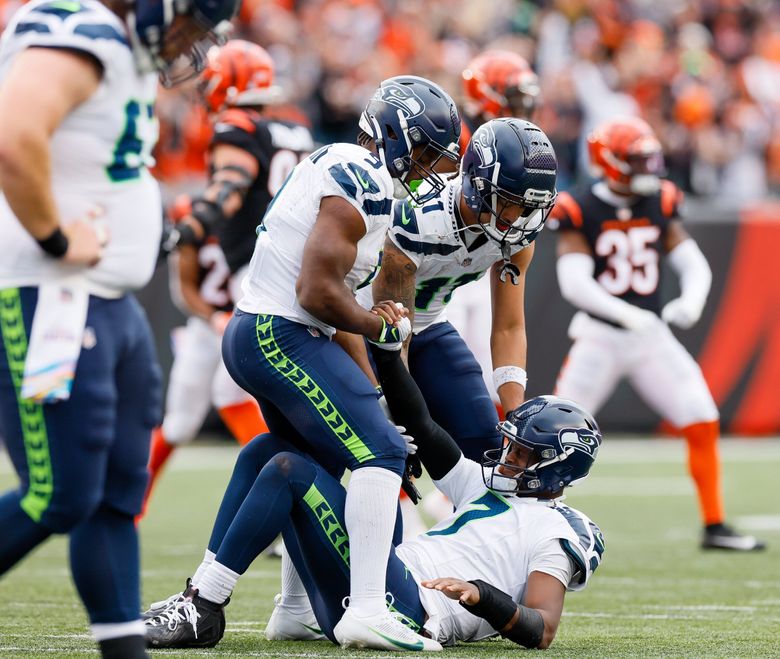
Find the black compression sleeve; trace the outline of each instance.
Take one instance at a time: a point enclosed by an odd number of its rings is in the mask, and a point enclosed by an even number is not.
[[[445,476],[459,461],[462,453],[454,441],[431,417],[421,392],[401,360],[400,351],[387,351],[369,344],[378,372],[380,383],[394,420],[398,424],[404,426],[409,434],[415,438],[418,448],[417,455],[433,480],[438,480]]]
[[[469,582],[478,587],[480,600],[476,605],[460,604],[467,610],[473,614],[484,619],[504,637],[527,648],[536,648],[542,643],[544,631],[544,622],[540,613],[535,609],[516,604],[508,594],[493,586],[481,580],[473,580]],[[519,617],[509,630],[504,630],[516,613],[519,608]]]

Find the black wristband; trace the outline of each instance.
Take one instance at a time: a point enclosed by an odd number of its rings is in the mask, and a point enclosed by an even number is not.
[[[482,580],[472,580],[468,582],[478,587],[480,599],[478,603],[472,605],[461,602],[462,606],[471,613],[486,620],[492,627],[498,631],[502,630],[511,620],[517,610],[517,605],[508,594]]]
[[[536,648],[541,644],[544,634],[544,621],[540,613],[535,609],[516,604],[508,594],[493,586],[481,580],[468,581],[478,587],[481,601],[474,605],[460,604],[469,612],[484,619],[497,631],[504,637],[527,648]],[[519,609],[520,614],[514,625],[509,629],[505,629]]]
[[[69,244],[68,238],[64,234],[59,226],[45,239],[36,239],[36,241],[43,251],[56,258],[61,258],[66,254]]]
[[[216,202],[202,198],[198,198],[192,201],[192,216],[198,220],[207,234],[214,230],[218,225],[226,220],[226,217],[223,208]]]

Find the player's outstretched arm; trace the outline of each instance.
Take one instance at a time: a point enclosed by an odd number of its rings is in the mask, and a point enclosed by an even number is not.
[[[540,572],[532,572],[529,577],[526,593],[525,605],[519,605],[505,592],[481,580],[466,581],[450,577],[433,579],[421,582],[423,587],[439,591],[451,599],[458,600],[463,607],[473,614],[484,619],[505,638],[525,647],[543,649],[549,647],[555,636],[562,612],[565,590],[563,584],[553,576]]]
[[[490,279],[491,287],[492,325],[490,343],[494,382],[503,409],[508,410],[515,408],[524,402],[527,377],[525,370],[527,345],[524,304],[526,274],[534,254],[534,244],[512,256],[512,262],[517,268],[519,273],[516,285],[509,281],[501,281],[500,274],[503,265],[500,261],[491,268]]]
[[[450,435],[433,421],[428,410],[421,392],[401,360],[400,352],[383,350],[372,345],[371,350],[378,371],[379,379],[395,423],[405,427],[407,432],[413,437],[418,447],[417,455],[433,480],[439,480],[452,470],[462,457],[462,453]]]

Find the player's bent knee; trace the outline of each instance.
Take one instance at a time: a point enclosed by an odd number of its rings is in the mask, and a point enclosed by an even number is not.
[[[236,464],[236,468],[247,469],[252,469],[258,474],[268,462],[277,454],[284,451],[289,451],[291,447],[287,442],[276,437],[270,433],[264,433],[257,436],[242,448],[239,454]]]
[[[41,524],[54,533],[67,533],[82,522],[89,518],[97,511],[101,504],[101,496],[99,492],[89,496],[54,498],[42,517]]]

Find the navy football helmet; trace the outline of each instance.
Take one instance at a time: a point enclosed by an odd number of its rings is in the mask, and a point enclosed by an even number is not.
[[[487,122],[475,131],[464,154],[461,164],[462,192],[469,208],[478,215],[487,213],[491,216],[489,222],[478,224],[488,237],[505,247],[509,245],[529,245],[540,233],[556,199],[557,162],[554,150],[546,134],[532,122],[514,118],[502,118]]]
[[[207,51],[210,46],[224,44],[230,28],[229,22],[240,8],[240,0],[130,0],[130,9],[126,17],[132,46],[139,68],[148,71],[158,71],[162,85],[169,87],[194,77],[205,68]]]
[[[445,186],[444,178],[434,170],[442,159],[450,161],[454,172],[460,155],[458,145],[461,128],[461,121],[455,104],[450,96],[440,87],[431,81],[416,76],[402,75],[383,80],[359,119],[360,128],[373,139],[378,149],[379,156],[395,182],[395,197],[401,199],[409,196],[417,203],[422,203],[436,196]],[[417,157],[413,157],[412,150],[419,146],[425,147]],[[410,174],[414,170],[424,178],[410,180]],[[417,191],[423,180],[428,184],[424,193]]]
[[[593,416],[574,402],[554,396],[540,396],[527,401],[508,413],[506,420],[498,424],[497,428],[505,440],[503,447],[486,451],[483,457],[483,476],[486,486],[495,491],[523,496],[532,495],[544,496],[556,493],[564,487],[574,485],[585,479],[597,456],[601,441],[601,434]],[[516,445],[531,451],[529,466],[520,469],[507,461],[507,457]]]

